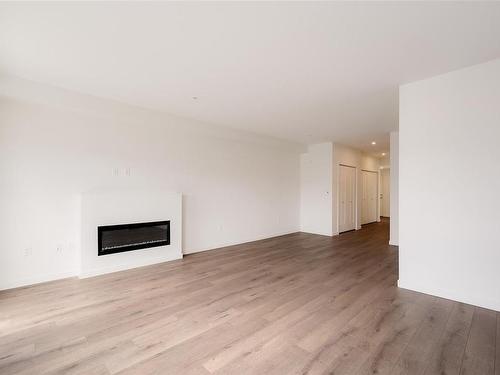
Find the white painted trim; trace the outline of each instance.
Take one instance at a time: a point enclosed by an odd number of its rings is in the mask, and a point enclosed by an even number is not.
[[[20,280],[15,283],[7,283],[0,286],[0,290],[6,290],[20,287],[24,287],[63,279],[73,277],[83,279],[108,273],[117,272],[129,269],[131,268],[126,265],[118,265],[116,266],[97,269],[93,269],[83,274],[79,275],[77,270],[70,272],[56,274],[46,275],[34,278]],[[231,242],[212,248],[205,249],[188,253],[186,254],[192,254],[207,251],[214,250],[225,247],[239,245],[251,242],[278,237],[290,234],[299,233],[296,229],[292,231],[287,231],[270,236],[266,236],[243,242]],[[143,264],[136,266],[135,268],[177,260],[182,260],[182,258],[164,259],[166,258],[159,258],[155,259],[151,259]]]
[[[381,177],[380,168],[377,172],[377,222],[381,222],[381,206],[380,202],[381,186]]]
[[[336,235],[338,235],[338,232],[337,234],[323,233],[319,233],[303,231],[300,231],[300,233],[312,234],[317,235],[323,236],[332,237]]]
[[[448,290],[437,287],[428,288],[421,285],[414,285],[406,284],[400,280],[398,280],[397,284],[399,288],[405,289],[438,297],[447,299],[480,307],[500,312],[500,301],[488,300],[481,300],[474,298],[463,298],[463,292],[458,291],[454,290]]]
[[[279,232],[275,234],[263,236],[259,236],[252,239],[244,240],[243,242],[239,242],[229,241],[218,245],[213,247],[186,252],[184,252],[184,255],[193,254],[214,250],[226,247],[240,245],[249,243],[262,240],[270,239],[290,234],[298,233],[302,232],[303,233],[308,233],[312,234],[325,235],[331,237],[331,234],[326,234],[313,232],[309,232],[301,230],[295,230],[297,229],[289,231]]]
[[[399,132],[391,132],[390,135],[390,219],[390,244],[397,246],[399,245]]]
[[[72,277],[77,277],[77,271],[75,271],[53,274],[42,275],[36,277],[19,280],[15,282],[7,283],[0,285],[0,290],[5,290],[34,285],[48,282],[55,281]]]
[[[85,272],[80,274],[78,278],[83,279],[100,275],[137,268],[161,263],[169,262],[174,260],[178,260],[182,259],[173,254],[174,255],[166,259],[164,256],[158,257],[139,263],[137,263],[132,267],[127,263],[118,264],[111,267],[106,267],[96,268],[90,269]]]

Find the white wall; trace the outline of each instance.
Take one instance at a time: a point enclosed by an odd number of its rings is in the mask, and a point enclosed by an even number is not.
[[[500,189],[500,59],[474,66],[425,80],[401,86],[400,90],[399,169],[400,239],[400,286],[406,288],[493,309],[500,311],[500,248],[498,238],[500,230],[500,200],[498,196]]]
[[[385,169],[386,168],[391,168],[390,155],[390,153],[386,153],[386,155],[380,158],[379,161],[380,167]]]
[[[299,230],[300,181],[299,154],[304,151],[301,146],[230,129],[124,105],[113,101],[100,99],[22,80],[3,76],[0,83],[0,289],[63,277],[77,274],[79,221],[78,198],[81,192],[99,188],[147,189],[152,187],[183,193],[184,239],[184,253],[190,253],[292,232]]]
[[[318,144],[309,145],[307,153],[301,154],[301,230],[305,232],[331,236],[339,234],[338,221],[338,184],[339,165],[348,165],[356,168],[357,187],[356,212],[356,229],[361,229],[361,199],[362,195],[361,174],[362,169],[379,172],[379,160],[373,156],[367,155],[356,149],[336,143],[325,142]]]
[[[301,203],[300,207],[301,223],[301,231],[305,232],[332,236],[332,221],[333,217],[332,204],[332,193],[333,181],[332,179],[333,143],[322,143],[320,144],[309,145],[307,153],[301,154]]]
[[[362,154],[361,161],[361,169],[370,171],[377,172],[379,171],[380,163],[380,159],[377,158],[370,155],[364,154]]]
[[[390,156],[390,165],[391,173],[390,178],[391,182],[390,189],[391,193],[390,198],[390,218],[391,216],[390,225],[390,245],[399,246],[399,132],[391,132],[390,137],[390,147],[391,151]]]

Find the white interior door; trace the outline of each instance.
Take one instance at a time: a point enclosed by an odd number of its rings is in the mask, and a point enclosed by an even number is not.
[[[386,168],[381,171],[381,193],[380,198],[381,216],[386,217],[390,217],[390,169]]]
[[[356,168],[341,165],[339,172],[339,232],[343,232],[355,229],[356,211],[355,201],[356,201]]]
[[[378,191],[378,175],[376,172],[366,171],[362,171],[362,224],[372,223],[377,221],[377,213]]]

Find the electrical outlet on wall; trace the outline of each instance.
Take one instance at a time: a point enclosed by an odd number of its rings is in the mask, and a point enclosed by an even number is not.
[[[58,253],[62,253],[64,249],[64,246],[62,244],[58,244],[56,247],[56,252]]]

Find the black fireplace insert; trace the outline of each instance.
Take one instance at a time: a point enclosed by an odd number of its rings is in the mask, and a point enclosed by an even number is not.
[[[168,245],[170,244],[170,221],[157,221],[153,222],[126,224],[103,226],[98,226],[98,256],[135,250]]]

